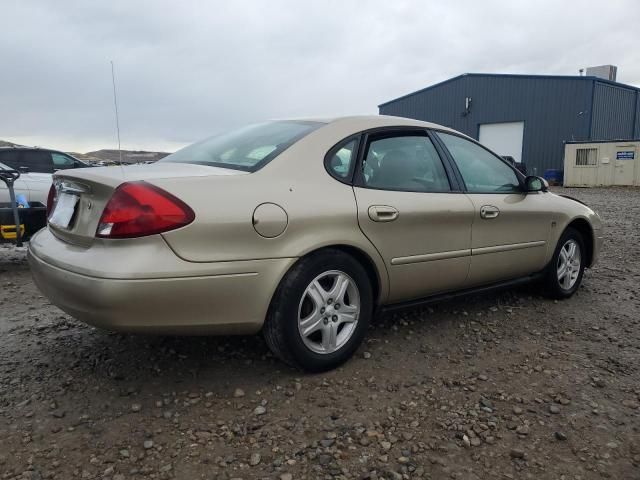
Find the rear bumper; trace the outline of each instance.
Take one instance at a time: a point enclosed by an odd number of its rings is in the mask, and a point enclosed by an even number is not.
[[[131,271],[122,275],[127,278],[107,278],[96,274],[102,270],[99,265],[91,264],[92,274],[86,272],[88,263],[94,260],[108,261],[107,249],[98,245],[87,249],[71,246],[58,239],[45,229],[35,236],[28,252],[28,258],[34,280],[38,287],[51,302],[74,317],[86,323],[109,330],[169,334],[252,334],[261,329],[274,291],[278,283],[295,259],[278,259],[196,264],[184,261],[175,256],[165,244],[166,252],[161,259],[147,254],[148,270],[144,268],[145,260],[131,258],[136,265],[138,277],[134,279]],[[103,268],[110,276],[114,276],[113,263],[122,262],[122,258],[113,257],[110,268]],[[57,251],[64,262],[53,261]],[[163,275],[157,275],[158,264],[162,265]],[[93,255],[92,248],[103,249]],[[175,262],[175,268],[171,270],[169,262]]]

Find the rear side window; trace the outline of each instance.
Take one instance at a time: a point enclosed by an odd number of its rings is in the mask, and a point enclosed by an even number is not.
[[[50,152],[35,150],[29,150],[24,152],[23,150],[20,165],[28,168],[30,172],[43,173],[53,173],[53,165]]]
[[[16,170],[22,167],[28,168],[29,172],[42,173],[53,173],[53,166],[50,152],[37,150],[14,150],[6,152],[0,152],[0,162]]]
[[[352,166],[355,161],[359,139],[357,138],[353,138],[339,145],[329,152],[329,154],[326,160],[326,166],[329,172],[330,173],[339,180],[346,180],[350,177]]]
[[[468,191],[476,193],[500,193],[521,192],[520,184],[515,171],[503,161],[482,147],[464,138],[438,131],[438,136],[443,142],[453,158],[462,176]]]
[[[248,171],[252,172],[259,169],[290,146],[323,124],[319,122],[303,121],[275,121],[250,125],[221,135],[212,137],[184,148],[160,160],[162,162],[192,163]]]
[[[0,152],[0,163],[2,163],[14,170],[19,168],[20,164],[19,160],[20,160],[20,150],[11,150],[9,151]]]
[[[432,142],[426,134],[420,133],[413,135],[386,136],[382,138],[373,137],[368,143],[363,168],[365,186],[378,189],[420,192],[448,192],[451,188],[444,166]]]

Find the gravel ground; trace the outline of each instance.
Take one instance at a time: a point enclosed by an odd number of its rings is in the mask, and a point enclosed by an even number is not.
[[[598,267],[586,272],[582,288],[568,301],[556,302],[543,299],[533,287],[477,296],[378,318],[357,356],[337,371],[311,376],[291,370],[272,358],[260,336],[213,338],[130,336],[105,332],[80,324],[50,305],[34,288],[21,250],[0,247],[0,479],[140,479],[322,478],[543,479],[640,478],[640,212],[640,189],[572,189],[565,192],[586,201],[602,215],[608,236]]]

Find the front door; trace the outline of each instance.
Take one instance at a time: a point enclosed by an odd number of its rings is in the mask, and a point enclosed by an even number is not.
[[[543,270],[547,251],[551,246],[547,245],[553,214],[546,205],[544,193],[524,193],[515,170],[500,158],[481,146],[463,137],[439,131],[438,135],[453,158],[464,181],[468,197],[474,206],[471,247],[472,251],[471,264],[467,285],[474,286],[515,278]]]
[[[634,145],[618,145],[616,148],[616,156],[614,166],[614,185],[633,185],[634,181],[636,158],[636,150]]]
[[[403,132],[393,131],[368,135],[361,167],[358,172],[354,189],[357,201],[359,226],[384,258],[390,281],[390,303],[420,298],[435,293],[459,288],[466,280],[470,263],[472,204],[465,194],[453,188],[445,167],[432,141],[423,129]]]

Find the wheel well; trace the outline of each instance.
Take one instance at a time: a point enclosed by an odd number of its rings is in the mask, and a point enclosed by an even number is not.
[[[380,294],[381,284],[379,274],[373,261],[368,254],[356,247],[341,244],[339,245],[329,245],[313,251],[306,254],[305,257],[326,249],[334,249],[339,250],[355,258],[364,268],[371,283],[373,291],[373,297],[377,304],[380,298]]]
[[[572,221],[568,226],[580,232],[583,238],[587,252],[587,256],[588,262],[586,266],[590,268],[593,258],[593,232],[591,227],[589,223],[585,220],[580,218]]]

